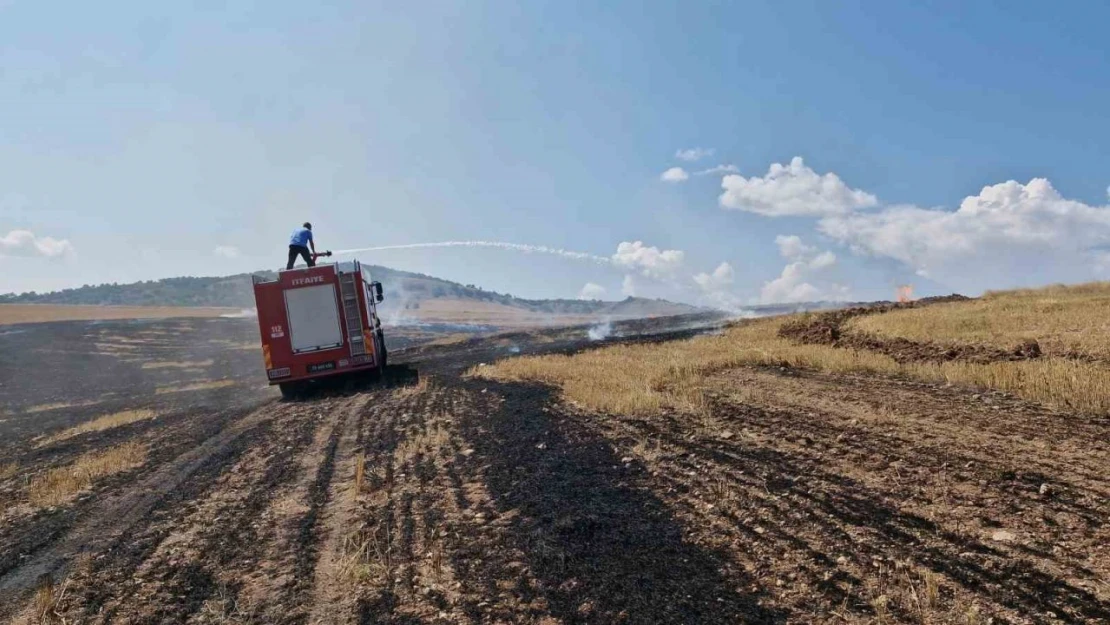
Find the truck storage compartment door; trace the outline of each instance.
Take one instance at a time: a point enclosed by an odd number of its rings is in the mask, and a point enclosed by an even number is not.
[[[289,325],[291,346],[294,353],[300,353],[316,351],[338,347],[343,344],[342,332],[339,320],[338,305],[334,284],[325,284],[316,286],[289,289],[284,292]]]

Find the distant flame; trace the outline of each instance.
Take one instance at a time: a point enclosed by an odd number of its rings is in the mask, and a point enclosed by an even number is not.
[[[901,285],[897,288],[896,295],[896,301],[900,303],[906,303],[913,300],[913,285]]]

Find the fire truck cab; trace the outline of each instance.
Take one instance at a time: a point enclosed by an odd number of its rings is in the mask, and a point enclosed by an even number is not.
[[[372,280],[369,268],[355,260],[280,271],[276,280],[254,275],[253,284],[260,329],[263,357],[269,383],[279,385],[283,396],[289,398],[297,395],[316,379],[359,372],[382,373],[387,357],[383,333],[376,307],[383,299],[381,283]]]

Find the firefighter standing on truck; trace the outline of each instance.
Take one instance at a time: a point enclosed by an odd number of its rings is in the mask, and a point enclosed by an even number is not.
[[[294,231],[290,238],[288,260],[286,269],[289,270],[293,269],[297,256],[301,256],[305,261],[309,268],[315,266],[315,249],[311,223],[305,222],[302,227]]]

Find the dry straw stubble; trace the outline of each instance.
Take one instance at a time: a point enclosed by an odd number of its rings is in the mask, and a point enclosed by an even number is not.
[[[145,446],[136,442],[127,442],[104,451],[87,453],[79,457],[71,464],[47,470],[41,474],[31,478],[27,491],[28,498],[31,504],[37,507],[55,506],[65,503],[82,491],[93,485],[98,479],[137,467],[145,461],[147,450]]]

